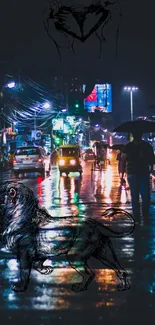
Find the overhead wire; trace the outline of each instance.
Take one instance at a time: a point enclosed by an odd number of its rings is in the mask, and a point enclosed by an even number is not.
[[[11,123],[15,122],[24,126],[32,126],[35,118],[37,121],[37,128],[45,128],[49,121],[58,114],[59,109],[65,108],[58,103],[59,97],[58,95],[53,94],[43,87],[34,81],[29,77],[22,73],[20,76],[20,82],[24,84],[23,89],[24,87],[24,93],[19,91],[17,95],[11,97],[14,99],[13,101],[10,99],[6,101],[5,105],[7,108],[7,115],[3,113],[3,118],[6,122],[8,121]],[[52,106],[49,110],[43,107],[43,102],[52,102]]]

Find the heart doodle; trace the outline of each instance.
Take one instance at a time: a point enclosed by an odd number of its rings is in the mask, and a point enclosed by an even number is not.
[[[79,8],[73,7],[72,8],[68,7],[61,7],[61,8],[55,16],[54,18],[59,20],[55,22],[55,27],[60,31],[61,31],[65,32],[73,37],[74,37],[82,42],[85,42],[106,20],[109,14],[109,11],[108,11],[103,8],[99,8],[99,10],[96,6],[92,6],[85,8],[84,8],[80,12]],[[69,17],[72,16],[75,20],[79,28],[80,32],[79,36],[76,31],[72,29],[72,26],[66,26],[65,24],[65,20],[61,17],[63,17],[68,18],[68,23],[69,21]],[[87,30],[89,31],[85,32],[85,24],[88,20],[88,16],[91,16],[89,17],[92,21],[93,20],[91,25],[93,25]],[[94,18],[96,18],[97,21],[94,21]]]
[[[44,26],[49,37],[52,39],[56,46],[59,54],[60,55],[59,49],[61,46],[57,44],[52,35],[50,31],[50,21],[53,25],[55,30],[66,35],[78,40],[83,43],[95,33],[100,41],[105,41],[105,39],[102,32],[104,27],[108,22],[111,18],[111,12],[109,4],[112,6],[116,4],[116,1],[112,2],[104,1],[105,6],[101,5],[101,1],[98,1],[95,5],[95,3],[88,6],[83,5],[79,6],[60,6],[62,5],[56,1],[58,0],[53,0],[50,5],[48,11],[46,20],[44,20]],[[101,33],[101,38],[97,33],[100,27],[102,28]]]

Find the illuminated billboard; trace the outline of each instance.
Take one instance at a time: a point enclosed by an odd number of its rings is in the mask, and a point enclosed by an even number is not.
[[[70,130],[70,125],[63,120],[65,119],[61,118],[57,119],[56,118],[52,120],[53,127],[53,131],[57,131],[62,132],[68,134]]]
[[[112,86],[113,85],[105,83],[107,84],[95,84],[94,88],[91,93],[88,97],[84,99],[84,108],[89,112],[93,112],[97,111],[109,113],[112,112]],[[83,93],[85,93],[86,85],[83,85]]]

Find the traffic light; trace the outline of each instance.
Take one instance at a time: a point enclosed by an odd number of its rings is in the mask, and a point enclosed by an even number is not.
[[[61,139],[57,137],[56,136],[54,140],[56,145],[59,145],[61,140]]]
[[[72,93],[69,97],[69,102],[68,100],[69,108],[69,114],[72,115],[81,115],[83,113],[84,109],[83,98],[81,98],[79,94],[76,94],[76,97],[74,94],[74,97]]]

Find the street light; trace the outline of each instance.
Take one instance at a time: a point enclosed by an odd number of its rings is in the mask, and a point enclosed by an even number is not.
[[[50,108],[50,104],[47,102],[43,104],[43,108],[47,109]]]
[[[133,121],[133,92],[138,90],[138,87],[137,87],[131,86],[133,87],[124,87],[124,90],[130,92],[130,109],[131,117],[131,121]]]
[[[0,93],[0,97],[3,98],[4,94],[3,93],[4,88],[8,88],[11,89],[15,87],[16,85],[16,84],[13,80],[12,82],[6,83],[1,87]]]
[[[15,87],[16,83],[15,85],[15,82],[10,82],[5,86],[9,88],[10,88],[10,89]]]
[[[11,89],[15,87],[16,84],[13,80],[12,82],[4,83],[0,90],[0,98],[3,99],[4,97],[4,88],[8,88]],[[2,111],[6,112],[5,111],[6,104],[5,106],[5,100],[3,104],[4,106],[5,107],[0,109],[0,114],[4,114],[3,113]],[[6,76],[11,77],[13,76],[6,75]],[[2,125],[1,124],[0,122],[0,129]],[[5,121],[4,123],[4,129],[5,127]]]

